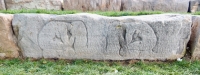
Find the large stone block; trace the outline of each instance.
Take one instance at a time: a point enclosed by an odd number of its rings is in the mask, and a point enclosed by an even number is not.
[[[61,10],[62,8],[62,1],[60,0],[5,0],[6,6],[8,10],[12,10],[27,9],[40,9],[55,10]]]
[[[191,37],[189,43],[189,45],[191,53],[192,59],[197,60],[195,59],[200,59],[200,16],[193,16],[192,31]]]
[[[170,59],[174,59],[181,58],[185,53],[186,49],[186,45],[190,37],[191,31],[191,16],[183,15],[160,15],[140,16],[118,17],[108,17],[91,14],[82,14],[60,15],[33,14],[15,14],[14,17],[12,24],[13,24],[14,31],[17,37],[19,46],[22,50],[23,56],[27,57],[40,58],[51,58],[74,59],[84,59],[107,60],[114,60],[137,59],[162,60]]]
[[[157,11],[172,12],[186,12],[188,11],[189,3],[190,0],[122,0],[122,10],[127,11]]]
[[[6,10],[4,0],[0,0],[0,10]]]
[[[63,6],[64,10],[72,10],[87,11],[120,11],[121,4],[121,0],[64,0],[63,2]]]
[[[199,8],[200,4],[200,0],[190,0],[189,6],[190,4],[189,8],[189,12],[195,13],[195,12],[200,10],[200,6]]]
[[[16,39],[14,35],[13,34],[12,28],[11,25],[11,20],[13,19],[13,15],[4,14],[0,14],[0,58],[8,58],[6,57],[11,58],[15,58],[19,56],[19,52],[18,54],[19,49],[16,44]]]

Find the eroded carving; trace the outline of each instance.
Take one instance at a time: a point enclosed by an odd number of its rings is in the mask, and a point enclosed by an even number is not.
[[[83,22],[81,21],[71,21],[57,20],[53,20],[55,21],[51,21],[46,24],[42,29],[38,36],[39,36],[38,41],[39,39],[39,44],[43,51],[44,50],[57,50],[61,51],[59,50],[67,51],[69,52],[70,51],[74,53],[75,53],[76,48],[79,48],[84,46],[87,47],[87,30]],[[84,42],[82,43],[78,42],[75,40],[83,40],[80,42]]]
[[[119,36],[120,49],[119,54],[122,56],[131,56],[140,55],[136,53],[139,51],[149,51],[149,54],[153,48],[156,44],[157,38],[156,40],[156,36],[153,30],[148,24],[141,22],[142,23],[133,22],[131,23],[125,23],[121,24],[123,25],[121,29],[122,29],[122,34],[120,35]]]
[[[105,37],[106,41],[106,47],[105,51],[102,52],[107,55],[112,54],[119,55],[123,57],[130,56],[139,56],[141,52],[142,51],[149,52],[150,54],[153,48],[156,44],[157,39],[155,34],[153,30],[147,23],[139,22],[123,22],[116,20],[109,24],[107,32],[107,36]],[[118,46],[120,47],[115,47]]]

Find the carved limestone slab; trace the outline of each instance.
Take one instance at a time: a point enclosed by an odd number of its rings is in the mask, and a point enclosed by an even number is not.
[[[15,34],[17,37],[19,46],[22,50],[23,56],[27,57],[40,58],[50,58],[73,59],[84,59],[107,60],[116,60],[137,59],[160,60],[172,59],[176,59],[181,57],[184,55],[187,42],[188,42],[191,32],[191,16],[186,15],[170,14],[159,15],[141,16],[114,17],[107,17],[98,15],[90,14],[81,14],[59,15],[35,14],[15,14],[14,18],[12,23]]]

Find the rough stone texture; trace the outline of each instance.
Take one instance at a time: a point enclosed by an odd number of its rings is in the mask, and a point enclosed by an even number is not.
[[[188,11],[189,3],[190,0],[122,0],[122,10],[127,11],[125,10],[132,11],[156,11],[171,12],[186,12]]]
[[[199,3],[199,1],[197,0],[191,0],[189,3],[189,12],[195,13],[194,12],[198,11]]]
[[[0,14],[0,58],[5,58],[9,57],[11,58],[18,57],[19,55],[18,50],[19,52],[19,49],[16,45],[16,39],[13,34],[13,32],[11,26],[11,20],[13,19],[13,15],[4,14]]]
[[[190,51],[191,49],[192,59],[196,60],[194,59],[200,59],[200,16],[193,16],[192,31],[191,37],[189,43]]]
[[[6,9],[5,6],[4,0],[0,0],[0,10],[5,10]]]
[[[28,14],[15,14],[14,17],[12,24],[13,24],[14,31],[17,37],[19,46],[22,50],[23,56],[27,57],[40,58],[44,57],[45,58],[51,58],[74,59],[85,59],[106,60],[110,59],[113,60],[140,59],[159,60],[174,59],[181,58],[184,54],[186,49],[186,45],[190,37],[191,31],[191,16],[183,15],[175,15],[171,14],[165,15],[136,16],[135,17],[131,16],[127,17],[108,17],[91,14],[80,14],[62,15]]]
[[[64,10],[72,10],[87,11],[120,11],[121,4],[121,0],[64,0],[63,2],[63,6]]]
[[[24,9],[40,9],[55,10],[61,10],[62,6],[62,4],[61,0],[5,0],[6,5],[7,9],[13,10]]]

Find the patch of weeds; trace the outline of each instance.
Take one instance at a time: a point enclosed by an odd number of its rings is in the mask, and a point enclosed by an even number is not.
[[[81,59],[77,59],[77,60],[72,61],[72,64],[76,65],[80,65],[86,62],[86,61]]]
[[[21,63],[21,60],[16,58],[15,59],[9,60],[10,59],[5,59],[3,63],[2,64],[9,66],[19,64]]]

